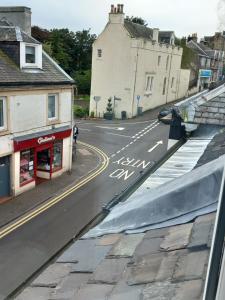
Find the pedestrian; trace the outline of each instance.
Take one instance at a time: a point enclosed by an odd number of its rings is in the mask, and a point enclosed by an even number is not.
[[[77,137],[79,133],[79,131],[77,125],[75,124],[73,128],[73,138],[75,143],[76,143]]]

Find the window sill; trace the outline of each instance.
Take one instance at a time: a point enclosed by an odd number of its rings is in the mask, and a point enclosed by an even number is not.
[[[144,96],[148,97],[152,95],[152,92],[147,92],[149,93],[145,93]]]
[[[10,134],[9,130],[7,129],[0,129],[0,136],[1,136],[5,135]]]
[[[53,125],[61,123],[60,122],[60,120],[58,119],[48,119],[47,121],[47,125]]]

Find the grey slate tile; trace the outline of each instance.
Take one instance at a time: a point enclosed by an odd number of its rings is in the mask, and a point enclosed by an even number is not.
[[[119,280],[121,280],[124,275],[127,263],[129,262],[129,258],[121,258],[119,259],[106,259],[102,261],[96,269],[94,273],[92,278],[88,281],[92,283],[94,283],[115,284],[119,282]]]
[[[175,294],[175,291],[176,285],[166,281],[167,282],[159,282],[152,284],[148,284],[144,290],[143,291],[141,300],[172,300]]]
[[[168,233],[169,229],[167,228],[163,228],[159,229],[149,230],[150,231],[146,232],[144,237],[145,239],[152,238],[156,238],[165,237]]]
[[[146,255],[138,259],[133,266],[128,267],[126,277],[127,275],[127,281],[128,285],[144,284],[152,282],[154,282],[158,273],[161,263],[166,254],[164,253],[156,253],[158,254]]]
[[[186,224],[178,226],[173,227],[169,229],[169,233],[165,238],[160,247],[163,249],[168,250],[173,250],[185,248],[188,245],[190,237],[193,224],[191,222],[190,224]]]
[[[122,234],[108,234],[110,235],[106,235],[98,239],[97,240],[96,246],[97,245],[104,246],[113,245],[117,242],[119,241],[119,240],[122,236]]]
[[[52,300],[60,300],[62,299],[67,300],[74,299],[75,295],[80,287],[85,285],[90,277],[92,275],[90,274],[85,274],[79,273],[81,274],[70,274],[63,279],[60,283],[51,293],[49,299]]]
[[[140,297],[145,286],[146,285],[128,286],[125,281],[121,281],[114,287],[108,299],[109,300],[140,300]]]
[[[50,294],[51,290],[50,288],[40,287],[27,287],[22,293],[15,298],[15,300],[44,300],[49,299]]]
[[[157,238],[147,239],[145,237],[137,247],[135,250],[134,254],[134,258],[145,255],[146,254],[151,254],[159,252],[161,250],[160,247],[161,244],[163,240],[163,238]]]
[[[80,300],[106,300],[110,294],[114,286],[113,285],[99,284],[88,284],[79,289],[78,291],[75,295],[75,298],[73,299]]]
[[[87,240],[79,240],[76,242],[70,247],[59,257],[57,261],[58,263],[69,262],[78,262],[72,266],[71,272],[93,272],[97,266],[106,255],[111,248],[111,246],[100,246],[96,245],[96,240],[94,239],[91,239]]]
[[[31,286],[42,287],[53,287],[57,286],[62,279],[67,275],[70,273],[71,268],[71,264],[59,264],[55,263],[51,265],[46,269],[32,282]]]
[[[124,235],[114,246],[109,253],[108,256],[115,257],[131,257],[133,254],[137,246],[142,240],[145,234],[141,233],[140,234]]]
[[[201,280],[192,280],[190,281],[185,281],[177,285],[175,290],[175,294],[174,298],[171,299],[175,300],[202,300],[201,293],[202,295],[203,281]]]
[[[204,251],[192,252],[190,252],[181,256],[178,261],[176,267],[173,277],[174,282],[175,281],[192,280],[198,279],[202,279],[204,275],[206,266],[208,262],[208,255],[209,251],[205,250]]]

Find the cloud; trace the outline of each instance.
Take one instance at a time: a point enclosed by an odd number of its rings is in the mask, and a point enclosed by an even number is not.
[[[52,0],[1,0],[1,5],[24,5],[32,8],[32,23],[49,29],[66,27],[74,31],[91,28],[93,33],[99,34],[103,29],[107,22],[108,18],[108,14],[111,4],[123,3],[126,15],[132,16],[140,16],[148,22],[149,26],[156,27],[165,30],[174,30],[177,36],[183,36],[195,32],[200,36],[212,34],[217,30],[218,24],[218,16],[222,21],[223,15],[217,16],[217,1],[211,0],[125,0],[121,1],[103,0],[61,0],[56,1]],[[224,8],[224,1],[221,0],[218,6],[223,4]]]

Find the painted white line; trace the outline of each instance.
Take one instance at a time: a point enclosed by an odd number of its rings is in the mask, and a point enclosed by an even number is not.
[[[120,153],[121,150],[120,150],[115,153]]]
[[[153,147],[148,150],[148,152],[151,152],[160,145],[164,144],[163,143],[162,139],[161,141],[158,141]]]
[[[94,127],[100,128],[113,130],[117,130],[121,131],[125,129],[124,127],[116,127],[102,126],[96,126]]]
[[[88,131],[92,131],[90,129],[80,128],[79,126],[79,130],[80,130],[83,131],[81,130]]]
[[[132,138],[131,136],[124,135],[113,133],[111,133],[107,132],[106,134],[114,135],[123,137]]]
[[[117,154],[112,154],[111,157],[113,157]]]

